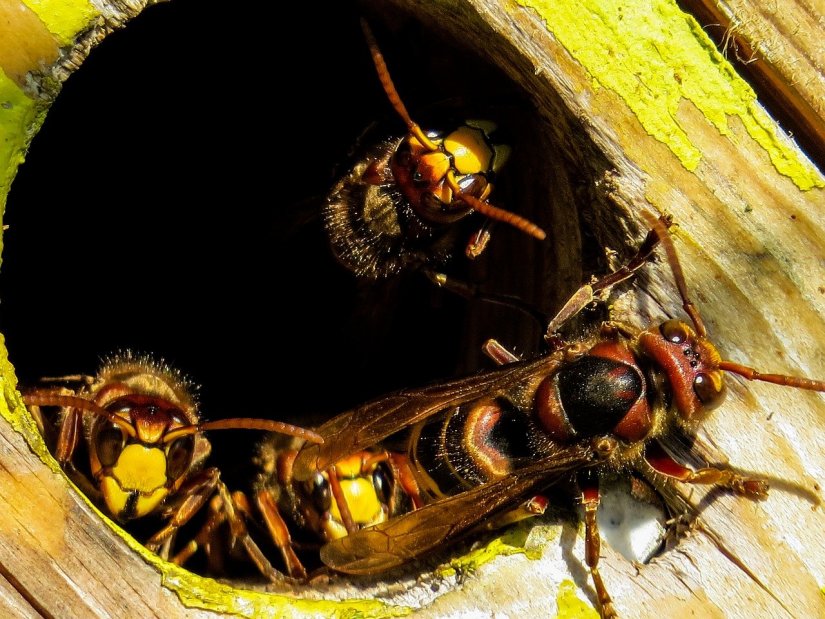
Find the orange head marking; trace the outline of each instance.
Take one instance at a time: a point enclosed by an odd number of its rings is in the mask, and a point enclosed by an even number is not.
[[[436,133],[427,133],[411,118],[395,87],[384,59],[369,25],[363,18],[361,24],[379,79],[390,103],[407,126],[408,135],[398,148],[391,162],[392,173],[397,186],[416,212],[427,221],[439,224],[451,223],[464,217],[474,210],[492,219],[504,222],[540,240],[546,239],[546,233],[536,225],[522,217],[488,204],[486,199],[490,192],[489,174],[499,168],[507,158],[508,149],[492,147],[487,134],[495,125],[484,121],[473,121],[453,131],[443,138]],[[374,168],[368,170],[367,182],[374,184],[379,178]],[[429,155],[440,155],[441,159],[430,161]]]
[[[184,412],[172,403],[157,397],[133,393],[118,398],[107,405],[107,409],[124,418],[129,419],[136,432],[137,441],[147,444],[155,444],[161,442],[166,432],[176,426],[186,425],[186,417]]]
[[[724,373],[720,368],[721,357],[715,347],[704,337],[698,335],[686,323],[676,320],[669,320],[654,329],[643,332],[639,338],[639,343],[646,354],[655,361],[658,367],[663,370],[670,383],[674,405],[685,421],[700,420],[704,414],[720,404],[725,395]]]

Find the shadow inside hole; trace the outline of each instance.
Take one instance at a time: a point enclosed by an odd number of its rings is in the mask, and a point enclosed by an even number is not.
[[[489,366],[478,346],[493,336],[525,357],[540,351],[542,326],[517,311],[462,299],[438,290],[416,272],[376,285],[359,282],[332,259],[318,216],[320,205],[356,137],[374,118],[396,120],[376,77],[352,5],[336,3],[322,16],[310,15],[311,6],[283,9],[236,32],[226,28],[225,4],[177,0],[150,8],[124,30],[108,37],[63,88],[16,179],[7,205],[4,264],[0,274],[3,307],[0,326],[22,385],[32,385],[39,377],[94,372],[102,356],[126,348],[161,356],[200,384],[205,418],[257,416],[310,425],[359,402],[389,392]],[[484,290],[515,295],[549,313],[565,290],[557,278],[578,282],[577,267],[556,268],[553,228],[542,213],[550,195],[560,191],[559,166],[550,134],[538,129],[529,103],[502,75],[412,22],[392,32],[375,27],[400,91],[412,112],[448,100],[491,115],[509,130],[514,153],[494,194],[495,203],[522,213],[548,228],[551,239],[545,246],[506,226],[498,226],[487,254],[470,266],[460,257],[448,266],[452,274],[478,282]],[[210,434],[216,463],[231,487],[244,482],[255,439],[243,431]],[[283,23],[312,25],[305,47],[272,35],[270,24],[277,18]],[[262,82],[273,86],[279,108],[263,94]],[[574,237],[562,250],[577,257],[580,243]]]

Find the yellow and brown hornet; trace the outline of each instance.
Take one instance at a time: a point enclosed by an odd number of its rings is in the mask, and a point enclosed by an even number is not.
[[[603,475],[637,475],[661,491],[676,489],[677,483],[712,485],[755,499],[766,496],[768,484],[725,468],[710,467],[694,470],[673,460],[660,442],[675,433],[693,433],[709,412],[724,400],[724,373],[801,389],[825,391],[825,382],[762,372],[723,359],[708,337],[698,309],[688,297],[686,284],[668,230],[669,220],[644,213],[652,228],[634,257],[621,269],[578,290],[550,323],[545,337],[551,348],[549,355],[521,362],[493,341],[486,349],[504,368],[419,389],[405,389],[340,414],[317,429],[325,443],[303,446],[291,466],[294,483],[305,483],[354,454],[394,442],[398,451],[405,454],[422,507],[328,542],[320,551],[321,562],[333,570],[353,574],[375,574],[399,566],[468,533],[543,511],[547,503],[541,492],[548,487],[572,480],[585,514],[585,560],[594,582],[602,617],[616,617],[614,606],[598,569],[600,542],[596,513],[600,501],[599,480]],[[641,330],[615,322],[604,323],[597,334],[571,342],[561,338],[557,330],[593,300],[595,295],[635,275],[661,242],[691,324],[675,319]]]
[[[177,530],[191,519],[216,492],[229,499],[218,468],[204,466],[212,446],[204,433],[215,430],[246,429],[287,434],[312,442],[322,440],[315,433],[292,425],[264,419],[236,418],[207,421],[201,420],[194,386],[178,372],[151,357],[127,352],[110,357],[94,376],[78,375],[44,380],[41,386],[24,392],[23,399],[47,437],[53,427],[44,411],[57,406],[56,435],[52,449],[55,457],[82,490],[118,521],[124,522],[158,514],[165,524],[145,542],[147,547],[165,557]],[[77,448],[84,439],[88,450],[88,474],[81,472],[86,466],[76,461]],[[227,499],[227,510],[233,507]]]
[[[363,19],[362,26],[381,84],[392,106],[407,128],[407,135],[382,141],[363,150],[350,170],[333,188],[328,197],[323,213],[333,252],[341,263],[359,276],[371,278],[385,277],[407,269],[442,263],[449,257],[454,245],[455,223],[474,212],[484,215],[488,222],[498,221],[510,225],[539,240],[547,236],[541,228],[521,216],[490,204],[488,200],[493,188],[493,179],[509,156],[509,147],[493,143],[495,124],[489,121],[468,121],[449,131],[425,131],[411,118],[394,85],[372,32]],[[474,259],[483,252],[490,238],[490,228],[486,223],[469,240],[464,253]]]

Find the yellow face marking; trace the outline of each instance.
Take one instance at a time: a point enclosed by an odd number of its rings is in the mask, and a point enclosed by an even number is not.
[[[327,518],[322,522],[323,530],[326,539],[331,541],[332,540],[339,539],[348,535],[347,530],[341,522],[332,518]]]
[[[356,524],[365,525],[375,524],[375,520],[382,512],[381,503],[377,496],[372,480],[362,477],[353,479],[341,481],[341,486],[344,494],[347,498],[349,507],[352,517]],[[332,510],[337,512],[337,504],[334,504]]]
[[[371,479],[359,476],[351,479],[341,479],[340,484],[354,522],[360,528],[371,526],[383,522],[386,518],[386,513],[377,495]],[[329,539],[336,539],[346,536],[347,532],[341,521],[341,515],[337,502],[333,500],[329,512],[330,517],[324,523],[325,532]]]
[[[142,517],[155,511],[166,497],[168,492],[165,488],[161,488],[148,495],[141,495],[136,503],[135,517]]]
[[[445,182],[435,188],[432,194],[437,198],[443,203],[448,205],[452,203],[453,199],[453,193],[449,186]]]
[[[165,486],[167,481],[166,474],[166,458],[163,451],[155,447],[148,447],[138,444],[130,444],[125,447],[112,470],[112,474],[122,488],[127,491],[136,490],[142,493],[149,493]]]
[[[124,492],[116,480],[110,476],[103,476],[100,482],[100,489],[102,493],[107,507],[111,514],[117,517],[121,517],[126,508],[131,492]],[[135,505],[135,510],[131,517],[137,518],[142,517],[151,513],[161,504],[168,494],[168,491],[164,488],[160,488],[147,495],[140,495]]]
[[[433,184],[438,182],[445,177],[450,168],[450,162],[447,156],[439,152],[425,153],[420,158],[416,171],[423,180]]]
[[[157,448],[136,444],[132,444],[125,447],[110,473],[100,478],[100,488],[109,511],[117,517],[123,516],[130,497],[136,491],[139,495],[134,506],[134,510],[128,517],[137,518],[153,512],[168,495],[166,472],[166,458],[164,452]]]
[[[444,147],[453,157],[456,171],[461,174],[486,173],[490,168],[494,153],[485,140],[484,133],[480,130],[465,126],[462,126],[448,135],[444,140]]]
[[[363,458],[361,452],[359,452],[336,462],[335,467],[339,478],[348,479],[359,477],[361,475],[362,463]]]

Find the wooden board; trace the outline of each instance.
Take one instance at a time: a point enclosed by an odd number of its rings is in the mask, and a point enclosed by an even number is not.
[[[6,616],[41,616],[106,617],[111,615],[153,617],[210,617],[216,613],[187,609],[173,591],[161,586],[161,573],[137,554],[101,520],[100,516],[70,487],[62,474],[51,469],[33,453],[21,434],[14,431],[7,421],[0,419],[0,501],[5,506],[0,523],[0,571],[3,575],[0,602],[10,609]]]
[[[639,240],[640,208],[672,213],[678,225],[675,237],[691,292],[714,340],[727,358],[765,370],[825,377],[825,218],[822,176],[781,132],[761,119],[768,116],[746,90],[731,97],[740,84],[722,86],[709,66],[696,75],[679,50],[696,24],[665,4],[650,10],[593,3],[478,3],[414,3],[415,16],[448,32],[490,58],[527,91],[555,133],[571,167],[588,174],[595,188],[592,204],[578,204],[604,244],[627,256],[629,247]],[[767,502],[756,504],[727,495],[701,503],[701,517],[728,551],[764,583],[764,589],[701,534],[694,534],[676,549],[638,570],[605,547],[603,573],[622,617],[747,616],[817,616],[825,613],[822,591],[825,569],[821,551],[825,519],[819,504],[823,482],[822,438],[825,427],[825,405],[822,396],[731,378],[729,398],[710,418],[700,433],[737,467],[769,477],[775,488]],[[614,316],[641,325],[670,316],[683,317],[670,272],[660,262],[614,303]],[[519,585],[498,588],[494,605],[506,613],[534,613],[553,605],[556,589],[533,579],[530,565],[521,570],[508,569],[497,577]],[[459,608],[462,602],[436,602],[425,616],[442,616]],[[652,42],[643,54],[657,66],[649,68],[636,53]],[[755,126],[774,132],[768,145]],[[467,586],[471,599],[487,582]],[[593,603],[593,593],[582,578],[576,578]],[[711,45],[704,51],[725,69]],[[482,598],[476,608],[487,608],[491,600]],[[656,107],[669,96],[673,105]]]
[[[571,185],[558,188],[556,211],[569,214],[565,226],[583,220],[602,247],[615,250],[614,265],[625,258],[643,235],[642,208],[672,213],[678,225],[675,237],[691,292],[715,341],[726,358],[765,370],[825,377],[825,199],[822,175],[781,131],[697,26],[672,3],[613,6],[601,3],[394,0],[364,5],[374,24],[390,29],[400,19],[417,20],[501,68],[535,105],[541,124],[536,131],[550,136]],[[702,439],[711,454],[728,456],[732,465],[770,478],[774,488],[768,501],[756,504],[727,495],[705,501],[695,492],[703,523],[718,539],[696,532],[649,565],[636,568],[604,546],[602,573],[623,617],[825,616],[823,535],[825,516],[818,504],[825,477],[825,406],[822,396],[730,379],[727,401],[703,426]],[[52,468],[42,462],[5,420],[0,420],[0,494],[7,509],[0,517],[0,604],[18,616],[136,614],[171,617],[211,614],[188,608],[160,582],[162,566],[149,563],[109,528]],[[539,562],[520,554],[501,556],[427,599],[421,617],[497,611],[507,615],[592,614],[593,592],[582,564],[581,535],[567,526],[547,536]],[[640,325],[682,314],[672,278],[661,260],[614,300],[613,316]],[[355,612],[356,602],[326,607],[294,604],[279,597],[214,589],[198,581],[176,581],[190,592],[185,603],[249,613],[267,608],[299,614]],[[49,97],[55,95],[53,78],[64,79],[83,59],[90,46],[126,18],[109,6],[94,29],[85,31],[50,70],[36,75]],[[809,102],[808,125],[822,127],[823,82],[781,69],[784,82],[799,84],[799,99]],[[811,23],[803,36],[784,28],[780,67],[792,67],[796,53],[813,57],[809,41],[822,41],[822,24]],[[13,377],[6,369],[4,393],[10,409],[15,403]],[[392,612],[378,603],[358,612],[380,617]],[[34,115],[18,127],[22,133],[36,127]],[[402,606],[415,601],[402,594],[393,599]],[[167,583],[183,576],[166,570]]]

